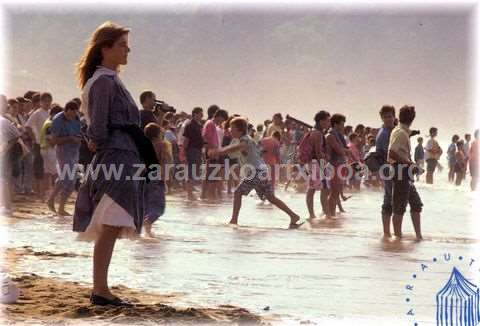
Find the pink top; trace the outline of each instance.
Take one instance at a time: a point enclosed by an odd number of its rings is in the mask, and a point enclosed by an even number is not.
[[[204,140],[209,148],[219,148],[219,140],[216,126],[213,120],[208,120],[205,124],[202,130],[202,136]]]
[[[261,147],[262,145],[263,151],[262,156],[266,164],[271,165],[273,165],[279,163],[280,147],[280,142],[275,138],[271,136],[269,137],[263,138],[260,142]]]

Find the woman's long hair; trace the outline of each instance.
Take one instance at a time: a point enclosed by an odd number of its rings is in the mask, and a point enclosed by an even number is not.
[[[98,65],[100,65],[103,59],[102,54],[102,48],[107,47],[112,47],[115,42],[123,35],[129,33],[130,30],[108,21],[98,27],[92,35],[90,39],[83,55],[76,65],[76,75],[78,83],[82,90],[88,80],[94,73]]]

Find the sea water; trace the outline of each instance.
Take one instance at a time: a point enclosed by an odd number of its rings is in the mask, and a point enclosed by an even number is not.
[[[423,242],[416,243],[408,211],[402,224],[405,239],[400,242],[382,242],[381,207],[383,192],[364,189],[343,204],[346,211],[333,223],[307,223],[298,230],[287,230],[289,217],[271,204],[262,203],[254,196],[244,198],[239,220],[240,227],[236,228],[226,225],[231,215],[231,197],[218,202],[203,202],[189,203],[180,196],[169,197],[165,214],[153,225],[157,239],[122,240],[117,243],[110,269],[110,283],[165,294],[177,294],[176,305],[212,307],[227,304],[242,307],[280,323],[318,322],[354,319],[373,324],[385,324],[385,320],[398,321],[405,326],[420,321],[424,324],[434,324],[436,307],[435,296],[448,280],[453,266],[458,266],[472,282],[476,282],[476,267],[471,262],[478,247],[476,223],[472,208],[476,194],[471,192],[467,183],[459,187],[447,183],[446,171],[436,175],[436,184],[432,186],[420,181],[416,185],[424,204],[422,215]],[[2,246],[11,247],[32,246],[35,251],[68,252],[91,256],[93,244],[75,241],[75,235],[71,230],[71,218],[53,218],[39,217],[29,220],[16,219],[1,226],[8,229],[9,238]],[[90,257],[44,259],[29,255],[16,269],[20,271],[31,272],[44,276],[88,283],[91,279],[92,262]],[[292,190],[284,191],[279,187],[276,194],[296,212],[306,219],[305,195]],[[319,193],[316,197],[316,211],[320,214]]]

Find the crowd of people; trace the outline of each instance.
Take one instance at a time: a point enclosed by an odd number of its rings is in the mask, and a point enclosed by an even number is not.
[[[300,216],[274,193],[281,184],[287,189],[291,185],[305,194],[309,221],[318,219],[315,209],[315,192],[319,193],[324,219],[335,219],[337,209],[343,212],[342,201],[348,200],[343,191],[356,192],[368,189],[384,190],[381,210],[384,237],[391,238],[390,224],[397,238],[402,238],[402,221],[408,204],[417,239],[422,240],[420,216],[423,204],[414,184],[421,176],[426,165],[426,182],[431,184],[443,152],[437,140],[438,130],[432,126],[426,146],[420,136],[412,157],[411,138],[420,133],[411,129],[416,115],[414,106],[405,105],[397,112],[393,106],[383,105],[379,113],[381,121],[378,126],[348,125],[346,115],[322,110],[313,115],[312,124],[278,113],[258,126],[242,114],[232,114],[216,105],[211,105],[205,110],[199,106],[187,113],[178,111],[164,102],[157,100],[154,91],[145,91],[138,95],[142,108],[138,110],[134,100],[117,75],[118,67],[127,63],[129,30],[107,22],[95,32],[78,66],[77,76],[84,95],[80,98],[73,98],[64,105],[56,104],[51,93],[30,91],[19,97],[7,99],[4,95],[0,96],[0,111],[3,192],[2,203],[5,212],[12,209],[12,195],[37,196],[49,210],[63,216],[74,216],[74,230],[95,241],[94,256],[94,288],[91,299],[92,303],[122,305],[122,301],[109,292],[106,277],[114,243],[117,238],[139,233],[142,228],[152,237],[152,225],[165,211],[165,193],[183,193],[189,201],[218,199],[233,194],[233,210],[229,224],[237,224],[243,197],[255,190],[259,200],[268,201],[286,213],[290,217],[289,228],[297,228],[301,225]],[[476,189],[478,180],[478,129],[472,142],[468,133],[463,141],[455,134],[447,151],[449,168],[448,179],[459,186],[470,170],[472,191]],[[126,166],[117,179],[83,177],[77,168],[103,165]],[[144,176],[155,165],[160,167],[158,177],[147,176],[142,182],[132,179],[135,164],[145,164]],[[74,214],[65,210],[65,205],[75,188],[78,192]],[[65,175],[65,168],[79,173]]]
[[[354,127],[346,124],[346,116],[320,111],[314,117],[312,125],[289,116],[285,118],[279,112],[255,127],[251,122],[237,114],[232,115],[215,105],[208,107],[205,118],[202,107],[194,107],[190,114],[178,112],[163,102],[157,102],[155,92],[143,91],[138,98],[143,108],[139,110],[139,124],[154,146],[160,165],[166,193],[184,193],[190,202],[197,200],[196,191],[201,199],[215,200],[235,192],[237,200],[251,191],[239,186],[239,170],[241,158],[230,151],[227,146],[238,145],[243,136],[249,148],[234,147],[233,152],[248,151],[250,156],[258,154],[252,165],[265,166],[271,189],[260,191],[256,188],[259,199],[264,200],[282,184],[287,188],[292,182],[299,192],[306,192],[306,201],[310,220],[316,217],[313,198],[316,191],[320,191],[322,211],[327,219],[335,216],[336,206],[342,210],[341,199],[346,199],[343,193],[344,188],[353,193],[362,189],[386,187],[392,180],[382,180],[376,171],[368,170],[365,160],[371,153],[381,155],[383,163],[387,163],[391,131],[399,123],[393,107],[386,105],[379,112],[384,125],[380,129],[359,124]],[[2,95],[2,129],[4,136],[4,153],[8,158],[9,188],[4,193],[4,208],[11,209],[11,194],[36,196],[46,203],[48,209],[61,215],[72,215],[64,209],[66,202],[80,181],[79,174],[72,178],[58,178],[58,172],[66,166],[73,168],[78,164],[85,166],[91,163],[95,152],[90,146],[85,114],[79,110],[82,102],[80,98],[74,98],[63,106],[53,102],[52,94],[45,92],[28,91],[22,96],[8,99]],[[460,185],[470,170],[472,190],[476,189],[478,178],[477,166],[478,158],[478,129],[472,142],[470,134],[465,134],[464,140],[455,134],[447,151],[448,170],[448,181]],[[439,162],[443,151],[437,140],[438,129],[433,127],[429,131],[430,136],[425,147],[423,137],[418,137],[412,161],[422,169],[426,166],[426,183],[433,183],[433,175],[437,168],[442,168]],[[353,172],[348,178],[341,178],[349,172],[340,170],[329,178],[321,175],[326,165],[351,167]],[[232,132],[240,121],[246,125],[241,127],[244,134],[234,136]],[[305,168],[305,178],[298,177],[301,167]],[[151,199],[151,203],[164,201],[161,196]],[[149,217],[147,211],[145,221],[153,223],[156,218]],[[390,191],[386,191],[386,203],[391,201]],[[238,217],[234,212],[231,222],[236,222]],[[181,168],[185,171],[182,178],[178,177]],[[420,173],[415,176],[418,182]]]

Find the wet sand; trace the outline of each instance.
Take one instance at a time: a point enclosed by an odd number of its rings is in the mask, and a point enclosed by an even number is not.
[[[72,258],[89,256],[70,252],[62,252],[38,251],[32,246],[23,246],[18,248],[7,248],[3,251],[2,270],[7,271],[14,282],[20,288],[20,297],[16,304],[4,305],[0,304],[0,308],[3,312],[3,316],[0,320],[1,324],[40,324],[57,325],[90,324],[95,321],[96,324],[110,324],[114,323],[134,325],[172,324],[179,325],[214,324],[240,324],[244,325],[257,324],[267,324],[265,320],[245,309],[228,305],[222,305],[213,308],[195,307],[175,308],[176,294],[169,294],[163,295],[134,290],[122,285],[112,287],[113,292],[120,297],[127,299],[136,305],[132,308],[118,307],[102,307],[94,306],[89,303],[89,297],[91,289],[89,285],[54,278],[44,277],[35,274],[17,270],[17,264],[31,256],[41,260],[54,260],[60,258]],[[15,219],[26,219],[50,216],[44,212],[43,205],[38,201],[31,203],[22,201],[16,203],[17,209],[10,217],[2,217],[2,223],[15,224]]]

